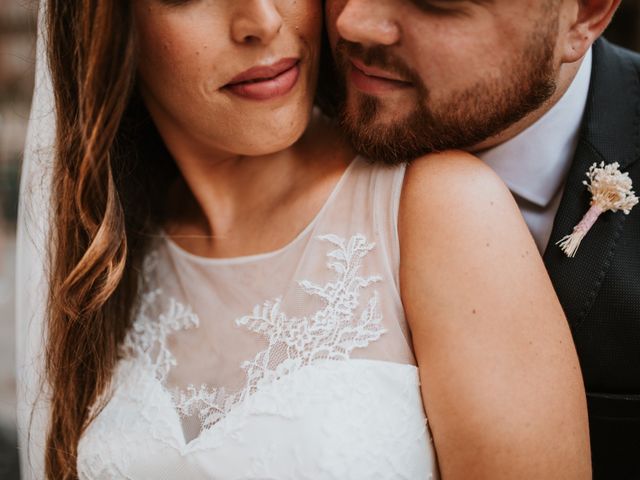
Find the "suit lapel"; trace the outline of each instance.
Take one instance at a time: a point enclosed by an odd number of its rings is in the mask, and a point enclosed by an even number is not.
[[[555,243],[565,235],[569,234],[589,208],[590,196],[583,183],[588,169],[593,163],[607,163],[618,162],[624,172],[640,155],[640,83],[639,74],[632,62],[602,38],[593,45],[593,65],[590,89],[582,130],[572,166],[568,175],[563,196],[554,223],[549,244],[544,255],[545,264],[570,323],[575,328],[580,324],[592,306],[615,253],[617,244],[624,227],[626,216],[621,212],[603,214],[585,237],[575,258],[567,258]]]

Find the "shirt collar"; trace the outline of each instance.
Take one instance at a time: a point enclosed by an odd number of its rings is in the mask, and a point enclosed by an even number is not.
[[[513,193],[541,207],[547,207],[562,185],[570,167],[577,145],[580,128],[587,100],[592,66],[592,51],[589,49],[572,83],[560,100],[537,121],[515,137],[495,147],[478,154],[505,182]]]

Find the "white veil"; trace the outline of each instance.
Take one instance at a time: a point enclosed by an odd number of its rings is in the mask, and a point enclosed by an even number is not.
[[[44,479],[44,450],[48,419],[47,393],[43,391],[44,342],[43,338],[48,287],[47,273],[48,269],[47,240],[50,221],[51,175],[55,134],[54,98],[46,51],[45,0],[40,0],[38,16],[38,34],[36,55],[35,86],[23,160],[17,233],[16,284],[16,326],[18,429],[22,479]]]

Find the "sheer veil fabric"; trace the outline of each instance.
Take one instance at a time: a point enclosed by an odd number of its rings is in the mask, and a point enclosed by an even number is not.
[[[51,215],[50,208],[53,150],[56,129],[52,85],[46,54],[45,1],[41,0],[39,4],[35,78],[35,85],[22,167],[17,237],[16,282],[16,325],[18,429],[22,479],[44,479],[44,450],[48,416],[46,394],[43,381],[44,351],[44,330],[47,295],[47,241]]]

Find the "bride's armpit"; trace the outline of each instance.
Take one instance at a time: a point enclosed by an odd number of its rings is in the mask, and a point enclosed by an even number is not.
[[[403,189],[399,215],[401,296],[412,336],[421,378],[423,398],[443,478],[584,478],[590,477],[590,456],[585,395],[578,360],[566,320],[533,240],[508,189],[496,175],[477,158],[462,152],[449,152],[419,159],[408,168]]]

